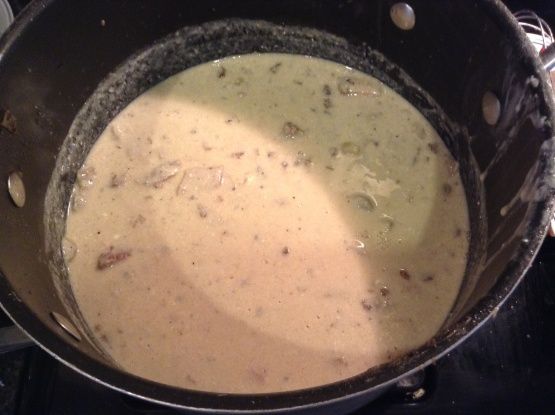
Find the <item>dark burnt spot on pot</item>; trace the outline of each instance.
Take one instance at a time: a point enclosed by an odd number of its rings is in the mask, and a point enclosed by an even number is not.
[[[402,268],[401,270],[400,268],[399,274],[404,280],[408,280],[412,277],[411,276],[407,269]]]

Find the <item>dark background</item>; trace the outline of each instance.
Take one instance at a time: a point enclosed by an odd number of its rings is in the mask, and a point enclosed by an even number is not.
[[[413,387],[395,388],[377,401],[358,411],[355,415],[378,414],[396,415],[401,414],[555,414],[555,240],[550,239],[545,242],[537,259],[521,284],[495,317],[456,350],[425,371]],[[96,414],[170,414],[175,412],[134,400],[90,381],[58,363],[35,346],[25,350],[0,355],[0,415],[51,414]],[[555,0],[513,0],[505,2],[511,10],[533,9],[555,29]],[[27,0],[10,0],[15,16],[26,5]],[[0,313],[0,326],[10,325],[9,319]],[[413,393],[421,387],[425,394],[419,398],[414,397]]]

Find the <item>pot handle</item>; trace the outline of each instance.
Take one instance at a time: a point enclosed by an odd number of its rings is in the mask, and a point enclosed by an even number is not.
[[[16,326],[12,325],[13,326],[4,327],[0,328],[0,354],[1,354],[17,350],[31,346],[35,344],[33,341]]]
[[[538,52],[542,65],[548,75],[548,79],[555,94],[555,36],[549,24],[532,10],[525,9],[514,12],[514,16],[531,43]],[[548,230],[548,235],[555,238],[555,216],[551,218]]]

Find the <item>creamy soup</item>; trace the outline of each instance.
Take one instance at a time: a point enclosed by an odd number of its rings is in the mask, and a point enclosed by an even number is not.
[[[341,380],[393,359],[427,342],[438,331],[454,303],[464,274],[468,245],[468,212],[457,163],[427,120],[403,98],[375,78],[332,62],[302,56],[278,54],[259,54],[226,58],[194,67],[171,77],[135,99],[107,127],[90,152],[76,179],[63,250],[76,300],[97,341],[122,369],[155,381],[196,390],[242,393],[293,390]]]

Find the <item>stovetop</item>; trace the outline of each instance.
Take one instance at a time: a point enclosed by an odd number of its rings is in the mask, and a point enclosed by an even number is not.
[[[455,350],[428,368],[353,414],[357,415],[486,414],[555,414],[555,239],[548,239],[522,282],[495,317]],[[0,415],[22,415],[33,414],[56,415],[98,415],[176,414],[176,411],[139,401],[91,381],[61,364],[37,347],[33,347],[0,355]],[[535,9],[555,30],[555,3],[551,0],[511,0],[506,2],[512,10],[527,8]],[[10,0],[15,15],[29,0]],[[9,319],[0,312],[0,327],[10,325]]]

